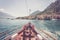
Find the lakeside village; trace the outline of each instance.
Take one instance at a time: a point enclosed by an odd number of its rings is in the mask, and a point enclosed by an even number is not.
[[[33,20],[37,19],[38,20],[47,20],[56,19],[60,19],[60,14],[52,14],[54,15],[50,14],[44,14],[40,15],[30,16],[20,17],[14,18],[17,19],[22,19]]]

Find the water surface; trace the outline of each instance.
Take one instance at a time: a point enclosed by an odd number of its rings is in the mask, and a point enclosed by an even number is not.
[[[60,39],[60,20],[16,20],[4,19],[0,19],[0,33],[1,33],[3,34],[0,34],[0,40],[3,40],[7,35],[6,34],[10,35],[15,33],[19,31],[17,30],[20,30],[21,29],[23,25],[28,24],[26,23],[30,22],[35,25],[36,29],[38,29],[38,31],[41,29],[49,31],[53,33],[57,33],[57,34]],[[3,32],[4,32],[5,33],[3,33]],[[58,40],[59,40],[59,39],[58,38]]]

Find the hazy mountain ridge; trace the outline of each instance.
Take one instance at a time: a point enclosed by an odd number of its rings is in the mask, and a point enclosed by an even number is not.
[[[0,12],[0,18],[9,18],[14,17],[8,14],[8,13]]]
[[[41,12],[41,11],[38,10],[36,11],[29,15],[31,16],[35,16]]]

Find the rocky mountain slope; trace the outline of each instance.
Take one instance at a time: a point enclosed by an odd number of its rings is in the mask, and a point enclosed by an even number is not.
[[[56,0],[55,2],[50,4],[44,11],[38,14],[38,15],[41,14],[50,14],[55,13],[56,14],[60,14],[60,0]]]

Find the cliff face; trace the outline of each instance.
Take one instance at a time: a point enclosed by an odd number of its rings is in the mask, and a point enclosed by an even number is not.
[[[57,0],[55,3],[55,11],[60,14],[60,0]]]

